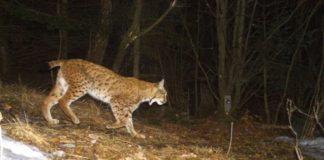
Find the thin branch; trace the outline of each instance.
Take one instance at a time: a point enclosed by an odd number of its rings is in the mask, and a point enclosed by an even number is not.
[[[274,118],[275,122],[276,122],[279,115],[279,112],[285,98],[286,98],[287,94],[288,87],[290,80],[291,73],[296,59],[297,58],[297,54],[301,46],[301,44],[308,28],[310,21],[314,14],[317,10],[321,3],[321,0],[319,0],[308,17],[307,18],[304,30],[298,43],[296,47],[296,49],[294,53],[290,64],[288,69],[286,79],[284,91],[281,101],[278,106],[277,111],[276,109],[275,120]]]
[[[320,97],[321,85],[322,76],[324,68],[324,42],[323,40],[322,51],[322,61],[320,70],[318,76],[316,86],[316,91],[315,96],[316,94],[315,100],[314,113],[316,122],[319,126],[323,133],[324,133],[324,128],[322,124],[320,122],[320,118],[317,116],[319,115],[321,116],[320,110],[322,105],[324,107],[321,103],[323,97]],[[324,17],[322,17],[322,40],[324,37]]]
[[[307,113],[306,113],[297,107],[297,105],[295,105],[295,104],[292,100],[288,98],[287,102],[288,100],[289,102],[294,111],[296,111],[301,114],[309,118],[315,119],[315,116],[312,116]]]
[[[249,39],[250,35],[250,34],[252,26],[253,23],[252,23],[254,19],[255,12],[257,3],[258,3],[258,0],[255,0],[255,2],[253,8],[251,19],[249,23],[248,31],[245,39],[245,49],[249,48],[248,47],[248,43],[250,38]]]
[[[285,20],[280,24],[273,30],[272,31],[269,35],[265,40],[265,42],[269,40],[274,34],[276,32],[283,26],[287,23],[288,23],[291,18],[292,18],[295,13],[303,4],[303,3],[307,1],[308,0],[303,0],[302,2],[298,3],[297,7],[295,8],[287,18],[286,20]],[[318,6],[317,4],[316,6]]]
[[[298,5],[296,7],[286,19],[281,22],[278,26],[271,31],[271,32],[259,46],[261,46],[261,47],[265,45],[274,35],[278,30],[287,23],[289,22],[289,21],[297,11],[307,0],[303,0],[302,2],[298,3]],[[254,51],[251,51],[255,53],[259,51],[260,48],[257,47]],[[252,55],[251,57],[253,57]],[[260,6],[260,3],[259,4]]]
[[[320,108],[320,104],[317,103],[314,107],[314,117],[316,121],[316,122],[324,134],[324,128],[322,124],[320,122],[320,118],[318,117]]]
[[[182,18],[182,19],[185,31],[186,31],[187,36],[189,40],[193,51],[195,55],[196,59],[197,62],[199,67],[203,73],[206,79],[208,87],[212,94],[215,99],[219,101],[220,100],[219,98],[214,91],[209,80],[208,74],[207,73],[203,67],[202,66],[199,59],[199,55],[196,47],[192,39],[192,37],[187,26],[186,24],[185,26],[185,21],[183,17]]]
[[[208,1],[206,0],[205,1],[206,5],[208,8],[211,14],[215,19],[216,17],[216,15],[211,8],[211,7]]]
[[[160,18],[155,21],[152,25],[148,27],[138,34],[137,35],[133,35],[128,43],[125,48],[127,48],[129,45],[130,44],[140,37],[151,31],[155,27],[165,19],[165,18],[176,5],[177,0],[174,0],[170,5],[168,9],[162,14]]]

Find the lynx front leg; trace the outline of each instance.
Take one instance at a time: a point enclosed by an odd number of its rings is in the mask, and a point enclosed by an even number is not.
[[[111,108],[116,121],[117,122],[112,123],[114,124],[108,125],[105,127],[108,129],[116,129],[124,127],[126,122],[123,120],[122,115],[122,111],[118,108],[122,108],[117,105],[112,105],[112,107]]]
[[[116,121],[115,123],[111,125],[107,125],[106,128],[109,129],[113,129],[120,128],[125,126],[128,132],[129,133],[134,137],[141,138],[145,138],[145,136],[136,132],[133,126],[132,117],[132,112],[127,108],[120,109],[113,107],[112,106],[112,110],[115,117]]]
[[[141,134],[136,132],[133,126],[132,117],[132,115],[130,115],[130,116],[127,120],[126,124],[126,128],[129,134],[130,133],[133,137],[142,138],[144,139],[145,137],[145,135]]]

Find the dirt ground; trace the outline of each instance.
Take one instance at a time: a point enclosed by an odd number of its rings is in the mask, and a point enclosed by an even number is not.
[[[52,156],[52,159],[120,159],[130,160],[181,159],[201,159],[220,160],[227,159],[232,160],[288,159],[296,159],[294,151],[293,145],[274,141],[275,137],[281,135],[285,131],[281,129],[274,129],[270,127],[261,127],[264,125],[259,123],[248,115],[243,116],[240,121],[234,122],[233,129],[233,133],[230,151],[227,155],[230,142],[231,132],[231,125],[214,117],[202,119],[186,121],[178,121],[159,116],[141,111],[135,114],[134,121],[135,129],[142,134],[146,135],[147,139],[140,139],[131,137],[124,129],[111,130],[105,129],[106,124],[113,123],[114,119],[111,112],[107,106],[88,99],[84,99],[72,104],[72,107],[81,120],[81,124],[77,125],[72,124],[59,107],[52,108],[52,115],[60,120],[60,124],[55,126],[48,126],[41,114],[40,106],[47,92],[28,88],[24,86],[14,85],[0,85],[0,111],[2,112],[4,119],[1,123],[2,127],[7,130],[8,135],[14,138],[36,146],[42,150],[52,155],[56,153],[64,151],[65,156]]]

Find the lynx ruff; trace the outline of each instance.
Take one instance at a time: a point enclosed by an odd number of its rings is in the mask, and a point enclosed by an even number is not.
[[[70,107],[70,104],[86,94],[88,94],[94,98],[106,103],[109,103],[116,121],[112,124],[105,127],[111,129],[121,128],[125,126],[127,130],[132,136],[140,138],[145,138],[145,136],[136,132],[133,127],[132,114],[139,106],[140,103],[147,102],[151,105],[156,102],[159,105],[164,105],[167,101],[167,92],[164,87],[164,79],[157,83],[152,83],[144,81],[131,77],[124,77],[102,66],[80,59],[71,59],[69,60],[60,60],[47,62],[51,69],[55,67],[60,67],[60,68],[57,74],[56,83],[50,93],[46,98],[42,107],[42,111],[45,118],[49,124],[58,124],[60,120],[52,118],[50,111],[53,105],[58,103],[66,115],[71,118],[74,124],[79,124],[80,120],[75,114]]]

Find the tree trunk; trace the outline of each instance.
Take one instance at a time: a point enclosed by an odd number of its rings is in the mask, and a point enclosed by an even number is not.
[[[134,43],[134,47],[133,52],[134,56],[133,67],[133,76],[137,78],[141,77],[140,76],[140,39],[136,39]],[[135,26],[134,33],[135,31],[135,35],[138,35],[140,32],[141,21],[142,0],[136,0],[136,8],[134,16],[134,18],[133,22]]]
[[[244,62],[243,55],[243,39],[244,29],[245,15],[245,11],[246,5],[245,0],[238,0],[237,3],[237,8],[235,18],[235,22],[233,36],[233,43],[234,57],[235,57],[232,63],[234,63],[235,70],[233,73],[235,78],[232,78],[233,81],[235,81],[234,86],[234,91],[233,104],[231,112],[235,114],[239,108],[241,100],[242,92],[242,87],[243,71],[244,65],[243,67]]]
[[[126,56],[126,53],[128,45],[130,45],[130,42],[132,35],[130,34],[134,33],[130,30],[133,28],[130,28],[123,36],[123,37],[119,46],[117,54],[114,60],[112,68],[115,72],[119,72],[119,70],[121,66],[125,56]]]
[[[228,94],[227,89],[225,70],[225,66],[226,46],[226,29],[227,25],[226,23],[227,1],[223,0],[216,0],[216,19],[218,46],[218,83],[219,103],[219,113],[225,115],[224,100],[225,102],[225,95]]]
[[[9,66],[10,66],[10,62],[8,48],[8,44],[7,40],[5,36],[1,35],[0,38],[0,80],[4,78],[4,77],[10,69]],[[6,12],[2,12],[1,14],[0,12],[0,26],[5,26],[5,23],[7,15]]]
[[[101,64],[103,60],[106,50],[108,42],[109,35],[109,31],[110,19],[109,21],[112,5],[111,0],[101,0],[101,4],[99,28],[95,36],[93,44],[92,43],[91,38],[90,40],[90,44],[87,57],[88,60],[96,63]]]
[[[59,44],[59,52],[58,59],[67,59],[68,57],[68,32],[64,29],[60,29],[59,32],[60,43]],[[57,14],[62,17],[67,17],[68,0],[58,0],[57,5]]]
[[[121,67],[122,64],[125,56],[126,56],[128,46],[129,46],[134,36],[139,34],[140,30],[140,18],[142,7],[142,0],[136,0],[135,5],[135,11],[132,23],[130,27],[127,32],[123,35],[121,43],[120,43],[116,57],[112,67],[115,72],[118,72]],[[139,57],[140,43],[139,39],[136,39],[134,46],[134,65],[133,72],[134,76],[138,76],[135,72],[139,71],[139,68],[134,68],[139,66]]]
[[[8,66],[9,61],[8,63],[9,59],[9,55],[7,51],[6,46],[0,43],[0,55],[1,53],[0,62],[1,66],[0,66],[1,68],[0,73],[1,71],[0,76],[0,78],[3,78],[4,74],[5,76],[8,70],[9,64]]]
[[[266,118],[266,122],[268,123],[271,123],[270,110],[269,111],[268,96],[268,78],[267,67],[265,58],[264,57],[264,62],[265,64],[263,70],[264,70],[263,75],[263,81],[264,79],[263,83],[264,87],[263,85],[264,92],[263,90],[264,106]]]
[[[227,0],[216,0],[216,18],[218,49],[218,76],[219,112],[222,115],[226,115],[235,116],[237,111],[241,105],[242,91],[243,69],[245,64],[244,60],[243,51],[243,37],[244,33],[245,11],[246,5],[245,0],[238,0],[236,6],[236,12],[234,16],[234,23],[232,32],[227,33],[227,13],[228,7]],[[230,39],[226,39],[232,35],[232,44],[228,44]],[[229,52],[226,51],[230,48],[233,50]]]

